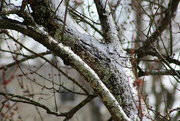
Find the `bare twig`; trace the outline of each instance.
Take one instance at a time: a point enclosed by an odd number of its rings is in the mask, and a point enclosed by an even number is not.
[[[63,120],[65,121],[70,119],[70,117],[71,119],[73,115],[80,109],[89,102],[97,96],[89,96],[81,102],[76,106],[68,112],[67,111],[67,115],[65,119]]]
[[[180,66],[180,61],[178,59],[174,59],[172,56],[168,56],[161,54],[166,60],[167,61],[170,63],[173,63]],[[154,56],[158,57],[159,55],[155,52],[152,50],[153,51],[149,50],[144,50],[144,54],[146,54],[143,56]],[[140,50],[133,50],[136,55],[139,51]],[[127,52],[130,53],[131,49],[126,49]],[[143,59],[139,59],[140,61]],[[154,60],[149,60],[152,61]],[[144,61],[145,61],[145,60],[144,59]],[[148,61],[148,60],[147,59],[147,61]]]
[[[156,48],[154,48],[152,49],[156,51],[155,52],[158,54],[158,58],[164,62],[171,70],[174,74],[175,72],[175,74],[180,80],[180,74],[175,71],[171,66],[169,63],[162,55]],[[174,77],[179,83],[180,83],[180,81]],[[166,68],[166,67],[165,66],[165,68]]]
[[[179,2],[179,0],[173,0],[172,3],[170,2],[167,9],[165,11],[165,17],[164,17],[154,33],[144,41],[146,42],[144,46],[140,47],[139,50],[138,54],[137,54],[139,58],[142,58],[144,55],[145,57],[144,50],[148,50],[151,49],[151,44],[155,42],[159,35],[166,29],[170,22],[168,21],[172,20],[168,18],[173,18],[171,17],[176,16],[174,14],[178,6]],[[170,10],[168,9],[171,8]]]
[[[97,23],[96,23],[90,19],[90,18],[86,17],[77,11],[76,11],[71,7],[69,10],[71,14],[76,15],[76,17],[79,17],[81,22],[84,22],[91,26],[91,27],[103,37],[103,35],[101,31],[99,29],[98,31],[98,27],[97,29],[93,24],[90,23],[92,22],[96,24],[99,24]],[[91,22],[87,21],[89,20],[89,18]],[[86,20],[87,18],[88,20]],[[85,18],[86,18],[86,19],[85,20]]]
[[[31,56],[25,55],[27,56],[19,60],[17,60],[14,62],[10,63],[6,65],[1,66],[0,69],[1,70],[2,69],[6,69],[15,65],[21,63],[30,59],[33,59],[39,57],[40,54],[42,56],[47,55],[52,53],[48,51],[49,52],[45,52],[39,53],[35,55],[29,55]],[[39,55],[38,56],[38,54],[39,54]]]
[[[66,113],[62,113],[54,111],[45,105],[36,101],[32,100],[29,98],[22,96],[14,94],[8,93],[0,92],[0,95],[2,95],[6,97],[6,99],[7,97],[9,101],[10,100],[14,102],[18,102],[30,104],[35,106],[40,107],[46,110],[48,114],[53,114],[57,116],[66,116],[67,114]]]
[[[66,20],[68,12],[69,0],[68,0],[66,4],[66,6],[64,18],[62,31],[61,40],[63,40],[65,29],[66,24]]]

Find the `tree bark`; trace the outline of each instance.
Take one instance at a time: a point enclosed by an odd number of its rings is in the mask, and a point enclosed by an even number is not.
[[[105,9],[104,13],[99,13],[99,15],[105,15],[105,23],[101,22],[105,37],[105,41],[106,42],[102,43],[95,39],[87,33],[67,15],[66,23],[64,22],[66,14],[65,9],[67,8],[61,4],[58,11],[54,14],[53,12],[58,5],[56,1],[50,2],[47,0],[39,0],[35,1],[32,1],[31,6],[33,12],[32,15],[23,14],[27,12],[18,11],[20,10],[16,8],[13,12],[24,18],[24,22],[20,22],[6,18],[0,17],[0,29],[10,29],[15,30],[32,38],[40,43],[46,47],[62,59],[66,65],[70,65],[80,72],[81,74],[98,95],[109,111],[115,121],[130,120],[149,120],[149,115],[144,102],[139,96],[136,87],[132,86],[135,80],[135,77],[132,71],[132,66],[128,54],[123,50],[119,39],[118,38],[117,31],[111,14],[108,5],[105,0],[100,0],[98,4],[104,3],[99,8],[101,7]],[[138,109],[140,106],[144,117],[140,117],[143,115],[138,113]]]

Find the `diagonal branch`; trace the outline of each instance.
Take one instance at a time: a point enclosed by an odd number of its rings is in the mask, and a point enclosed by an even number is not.
[[[10,67],[14,65],[25,61],[29,59],[33,59],[34,58],[39,57],[46,61],[47,62],[59,71],[64,75],[70,80],[78,86],[87,94],[88,94],[88,91],[81,85],[71,77],[59,68],[53,63],[44,57],[44,55],[47,53],[48,54],[52,53],[48,51],[49,52],[45,52],[37,54],[37,53],[24,46],[23,44],[18,41],[13,37],[6,31],[5,30],[5,34],[9,37],[14,41],[20,45],[21,47],[25,48],[25,49],[35,55],[27,56],[25,56],[27,57],[19,60],[16,60],[16,62],[11,63],[2,67],[0,67],[0,69],[4,69],[2,68],[7,67],[5,68]]]
[[[62,41],[61,37],[63,25],[64,15],[63,10],[58,10],[58,14],[55,18],[51,18],[50,24],[47,17],[51,14],[53,6],[47,5],[49,3],[43,3],[46,1],[41,0],[33,2],[31,5],[33,11],[32,15],[37,23],[44,27],[40,27],[37,25],[34,27],[28,25],[24,25],[23,23],[12,20],[5,18],[0,18],[0,27],[4,29],[10,29],[18,31],[23,34],[27,35],[40,43],[46,47],[59,57],[61,57],[65,64],[70,65],[80,72],[89,83],[89,85],[93,88],[107,108],[111,114],[114,120],[128,120],[127,116],[132,120],[139,120],[137,108],[137,102],[139,99],[137,96],[138,94],[135,86],[133,88],[134,76],[131,70],[131,65],[128,57],[124,50],[121,48],[121,44],[116,34],[117,31],[110,31],[111,37],[113,43],[109,43],[108,45],[100,43],[100,42],[89,35],[84,31],[73,21],[67,17],[67,24],[65,26],[64,38]],[[141,110],[142,109],[144,115],[143,119],[148,120],[149,116],[148,112],[142,100]],[[46,11],[41,11],[40,7],[47,8]],[[101,1],[106,3],[106,1]]]
[[[170,1],[168,7],[165,11],[165,15],[164,17],[157,28],[156,27],[156,31],[149,37],[144,41],[146,42],[144,46],[140,47],[137,55],[138,55],[139,58],[143,58],[141,57],[145,56],[144,50],[150,50],[151,48],[152,43],[153,43],[157,40],[158,36],[160,36],[162,32],[166,29],[169,24],[171,20],[171,18],[175,16],[175,12],[178,6],[179,2],[179,0],[172,0],[172,3],[171,0]]]
[[[96,5],[97,10],[99,15],[99,19],[100,19],[103,32],[103,37],[104,35],[105,42],[109,42],[112,43],[118,41],[119,41],[118,34],[115,23],[112,16],[112,12],[111,12],[109,7],[108,0],[94,0],[94,1]]]
[[[102,36],[103,36],[102,32],[99,30],[97,30],[99,29],[95,27],[94,24],[98,25],[99,23],[94,22],[94,21],[82,14],[77,11],[70,6],[69,10],[71,14],[79,18],[79,19],[76,20],[80,20],[92,27],[92,28]],[[90,22],[89,23],[89,21],[90,21]],[[93,24],[92,25],[92,23],[93,23]]]
[[[164,62],[164,63],[168,66],[164,68],[166,68],[169,67],[174,74],[180,79],[180,74],[175,71],[171,66],[169,63],[162,55],[156,48],[153,48],[158,55],[158,58]],[[180,81],[174,77],[179,83],[180,83]]]
[[[110,92],[108,88],[104,85],[98,76],[82,59],[73,52],[70,48],[65,46],[61,43],[58,42],[48,35],[47,32],[42,29],[42,27],[38,27],[32,28],[34,27],[28,27],[25,25],[21,23],[14,20],[10,20],[6,18],[0,18],[0,27],[3,29],[12,29],[20,32],[23,34],[27,35],[40,43],[56,54],[56,55],[60,57],[66,62],[73,67],[83,75],[86,80],[95,91],[98,95],[102,101],[109,110],[109,111],[116,121],[129,120],[129,119],[124,112],[115,98]]]
[[[73,115],[80,109],[85,105],[96,97],[97,96],[92,96],[94,95],[90,96],[89,96],[76,106],[68,112],[67,111],[67,115],[64,121],[66,121],[70,119],[70,117],[71,119]]]

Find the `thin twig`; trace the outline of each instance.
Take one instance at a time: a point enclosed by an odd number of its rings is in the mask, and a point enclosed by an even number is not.
[[[70,120],[68,119],[72,118],[73,115],[85,105],[90,102],[90,101],[96,97],[97,96],[89,96],[81,102],[67,113],[68,114],[65,119],[66,120]]]
[[[67,113],[64,113],[56,112],[51,109],[45,105],[36,101],[32,100],[29,98],[22,96],[10,93],[8,93],[0,92],[0,95],[2,95],[6,97],[6,99],[7,97],[9,101],[10,100],[14,102],[18,102],[25,103],[40,107],[46,110],[48,114],[53,114],[57,116],[67,116]],[[17,99],[14,99],[15,98]]]
[[[62,32],[61,40],[63,41],[64,32],[65,32],[66,21],[68,10],[69,0],[68,0],[66,4],[66,7],[65,12],[63,25]]]

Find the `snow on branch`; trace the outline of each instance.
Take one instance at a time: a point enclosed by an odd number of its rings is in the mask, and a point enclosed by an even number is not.
[[[0,28],[3,29],[12,29],[21,32],[21,33],[33,38],[33,39],[37,41],[46,47],[73,67],[81,73],[95,91],[99,96],[109,110],[112,116],[115,117],[116,121],[129,120],[129,119],[124,112],[115,98],[110,92],[108,89],[99,78],[97,74],[78,56],[68,47],[67,47],[61,43],[60,43],[55,40],[50,36],[48,34],[42,27],[38,27],[32,28],[34,27],[29,28],[21,23],[14,20],[4,19],[5,18],[0,18]]]
[[[103,30],[103,34],[106,42],[114,42],[119,41],[118,34],[115,23],[113,19],[112,14],[110,10],[109,5],[107,0],[96,0],[94,1],[96,5],[96,6],[99,16],[100,22],[101,20],[101,25]]]

